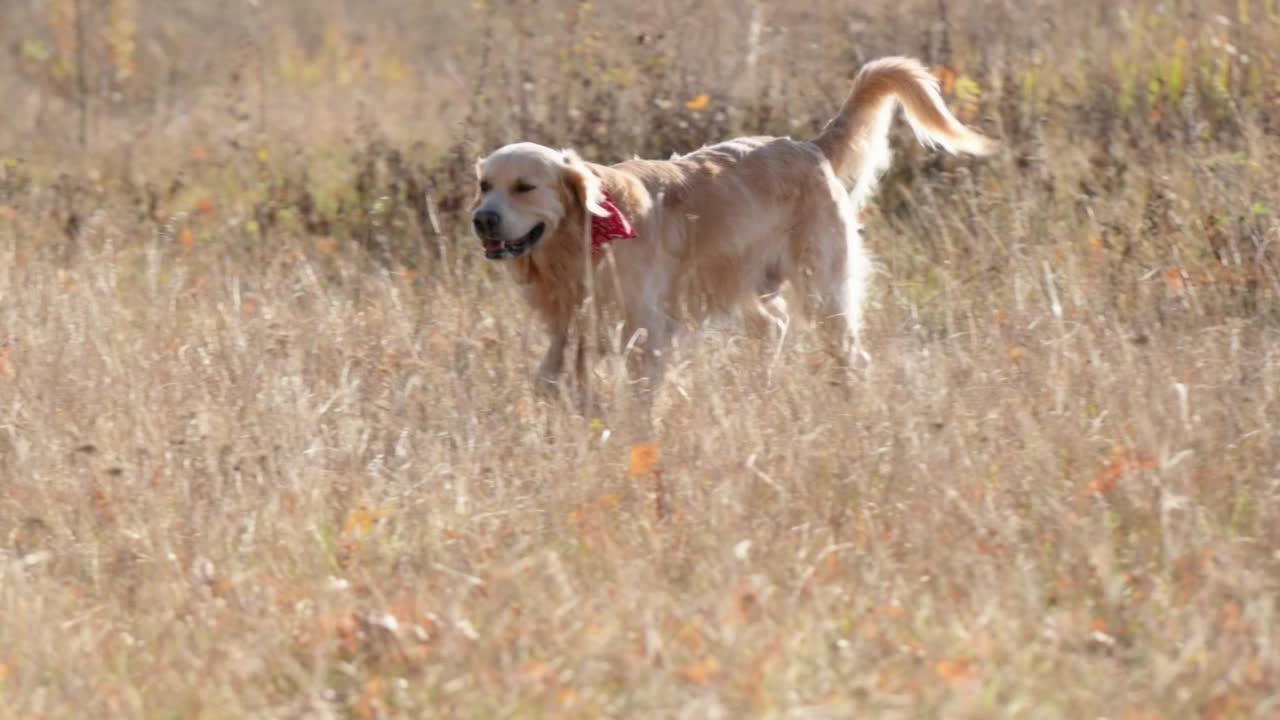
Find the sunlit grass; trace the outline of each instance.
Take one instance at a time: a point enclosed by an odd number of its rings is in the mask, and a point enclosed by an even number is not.
[[[21,3],[0,38],[17,40],[24,60],[0,82],[14,109],[0,128],[0,655],[0,717],[1271,717],[1278,707],[1280,578],[1280,336],[1276,250],[1280,213],[1275,76],[1278,14],[1270,4],[1083,3],[1048,11],[951,2],[943,27],[932,2],[758,9],[717,2],[642,17],[599,5],[548,2],[513,13],[488,3],[438,9],[373,3],[358,17],[334,4],[263,4],[255,16],[143,15],[130,2],[112,3],[110,43],[90,57],[119,103],[96,102],[88,148],[76,146],[74,86],[66,74],[67,3]],[[807,329],[798,327],[772,370],[769,347],[727,321],[680,337],[650,435],[634,417],[615,362],[596,370],[605,411],[593,418],[533,395],[530,376],[545,342],[515,288],[465,234],[474,155],[518,136],[580,149],[593,160],[667,156],[737,132],[809,133],[826,121],[858,60],[885,53],[926,54],[956,110],[1003,142],[992,160],[954,162],[895,138],[896,162],[865,222],[879,265],[867,329],[872,365],[838,381]],[[242,40],[264,51],[218,52]],[[160,98],[169,71],[184,81]]]

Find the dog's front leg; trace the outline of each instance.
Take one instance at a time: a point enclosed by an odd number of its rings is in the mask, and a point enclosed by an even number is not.
[[[568,328],[553,328],[551,332],[551,341],[538,370],[535,382],[535,391],[546,397],[554,397],[558,395],[562,375],[564,367],[565,352],[568,341]]]
[[[569,333],[567,329],[562,332],[553,332],[550,345],[539,368],[534,389],[541,395],[549,399],[557,398],[564,383],[563,379],[566,351],[569,344]],[[573,376],[574,402],[580,413],[598,415],[601,409],[593,402],[589,404],[586,385],[590,377],[585,343],[579,342],[576,349]]]
[[[574,366],[575,384],[575,402],[579,411],[585,415],[598,416],[602,414],[602,408],[597,397],[591,395],[589,385],[592,374],[591,360],[595,360],[588,351],[588,345],[584,338],[580,338],[576,351],[576,357]],[[597,351],[601,345],[597,344]]]

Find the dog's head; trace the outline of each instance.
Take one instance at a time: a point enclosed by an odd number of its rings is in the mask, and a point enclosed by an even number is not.
[[[484,247],[486,257],[490,259],[515,258],[531,251],[542,243],[578,237],[585,212],[603,216],[608,214],[602,206],[603,192],[600,180],[573,151],[559,151],[532,143],[518,143],[502,147],[477,164],[478,194],[472,206],[473,231]]]

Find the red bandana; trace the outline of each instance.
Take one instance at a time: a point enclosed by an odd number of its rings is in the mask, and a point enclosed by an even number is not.
[[[608,194],[604,192],[604,197],[600,204],[609,214],[603,217],[595,215],[591,216],[592,242],[592,249],[594,254],[599,254],[603,252],[606,246],[616,240],[635,238],[637,234],[634,228]]]

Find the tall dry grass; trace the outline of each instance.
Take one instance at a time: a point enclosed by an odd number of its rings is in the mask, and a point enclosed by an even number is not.
[[[1280,704],[1280,336],[1276,244],[1280,239],[1280,9],[1272,2],[939,2],[775,4],[663,2],[642,9],[573,3],[247,3],[232,10],[204,4],[9,0],[0,35],[10,59],[0,77],[0,652],[0,717],[1274,717]],[[884,53],[916,54],[937,67],[956,112],[1003,141],[997,158],[962,163],[914,148],[905,134],[868,220],[867,237],[880,262],[868,332],[874,364],[838,387],[804,328],[769,372],[769,349],[729,322],[684,335],[659,400],[655,437],[629,423],[620,377],[607,362],[597,370],[608,412],[591,419],[533,397],[529,378],[543,339],[501,269],[482,261],[462,215],[475,154],[518,137],[574,147],[596,160],[665,155],[740,132],[810,135],[828,118],[859,62]]]

